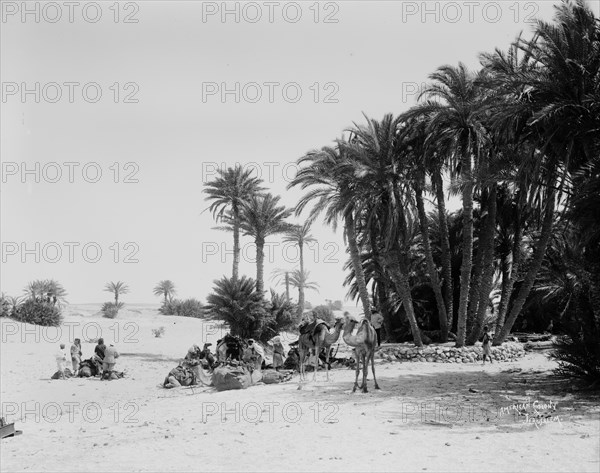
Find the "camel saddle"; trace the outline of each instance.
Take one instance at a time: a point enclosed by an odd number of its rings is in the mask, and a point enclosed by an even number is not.
[[[323,319],[318,318],[314,321],[306,324],[304,324],[299,327],[300,335],[306,334],[308,333],[312,342],[314,343],[313,337],[315,334],[317,328],[322,324],[323,324],[327,327],[328,331],[330,327]]]

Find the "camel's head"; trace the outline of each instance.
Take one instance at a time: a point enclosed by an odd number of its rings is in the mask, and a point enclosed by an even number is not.
[[[349,312],[345,312],[344,315],[344,325],[348,324],[351,328],[352,327],[358,322],[355,317],[350,314]]]

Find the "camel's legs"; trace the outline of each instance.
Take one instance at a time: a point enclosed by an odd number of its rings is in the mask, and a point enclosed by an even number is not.
[[[352,393],[353,392],[355,392],[358,386],[358,378],[360,371],[360,357],[356,352],[356,362],[355,381]]]
[[[368,364],[368,356],[366,351],[365,351],[362,356],[363,360],[363,381],[362,390],[365,394],[366,393],[368,392],[367,388],[367,384]]]
[[[376,390],[380,389],[380,388],[377,382],[375,374],[374,361],[374,350],[370,352],[371,360],[371,366],[374,380],[375,388]]]
[[[304,379],[305,374],[304,371],[304,365],[305,351],[304,347],[300,344],[298,345],[299,359],[299,367],[300,381],[301,383]]]
[[[326,380],[329,381],[329,363],[330,351],[330,347],[328,346],[326,346]]]
[[[315,363],[313,375],[313,381],[316,381],[317,373],[319,365],[320,347],[321,349],[320,344],[318,339],[317,338],[315,345]]]

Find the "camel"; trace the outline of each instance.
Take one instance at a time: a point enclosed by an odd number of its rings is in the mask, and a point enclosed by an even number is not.
[[[301,334],[298,341],[299,362],[300,381],[305,380],[304,362],[306,354],[310,352],[311,349],[315,349],[316,363],[313,374],[313,381],[316,381],[316,377],[318,369],[319,360],[319,356],[321,348],[326,348],[326,367],[327,381],[329,381],[329,367],[330,347],[338,341],[344,322],[341,318],[336,320],[334,327],[334,331],[330,333],[327,327],[324,323],[319,324],[314,330],[314,335],[307,333]]]
[[[375,330],[369,320],[363,319],[360,323],[345,314],[343,336],[343,340],[350,346],[354,347],[356,355],[356,374],[354,386],[352,392],[355,392],[358,386],[358,378],[360,370],[361,360],[363,365],[363,378],[361,388],[364,393],[368,393],[367,386],[368,365],[370,361],[375,385],[375,389],[380,389],[375,376],[374,359],[374,355],[377,344],[377,336]],[[358,322],[359,324],[356,335],[352,335],[354,327]]]

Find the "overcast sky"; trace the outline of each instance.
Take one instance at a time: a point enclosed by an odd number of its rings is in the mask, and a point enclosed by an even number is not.
[[[272,193],[280,194],[285,205],[294,206],[301,192],[285,188],[295,172],[294,162],[307,151],[329,144],[350,124],[363,121],[362,113],[378,119],[390,111],[396,115],[415,103],[416,90],[439,65],[462,62],[475,69],[479,52],[503,48],[522,30],[530,32],[532,17],[552,18],[552,2],[404,2],[380,1],[227,3],[230,12],[224,16],[221,2],[140,1],[119,4],[82,2],[70,11],[68,4],[27,2],[30,12],[23,15],[21,2],[2,2],[1,47],[2,112],[1,119],[2,187],[1,193],[2,291],[17,296],[30,279],[55,278],[66,287],[69,302],[102,302],[111,298],[101,290],[107,281],[125,281],[132,289],[123,301],[153,302],[152,289],[160,279],[172,279],[181,297],[206,298],[214,280],[231,273],[232,234],[216,231],[203,196],[203,183],[213,178],[215,168],[239,163],[255,167]],[[341,235],[316,222],[313,232],[319,243],[306,251],[306,265],[321,292],[306,294],[309,302],[345,298],[342,267],[347,258]],[[273,269],[297,266],[296,252],[272,236],[265,269],[267,283]],[[254,250],[250,237],[243,237],[241,273],[255,277]]]

